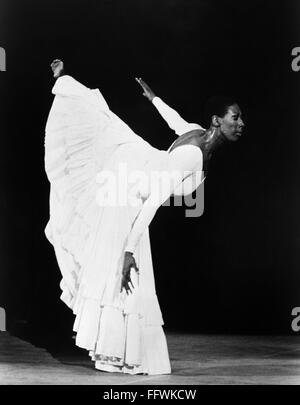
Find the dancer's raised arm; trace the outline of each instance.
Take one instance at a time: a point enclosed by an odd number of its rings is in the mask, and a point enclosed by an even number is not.
[[[166,104],[161,98],[157,97],[150,87],[140,78],[136,78],[136,80],[140,85],[143,89],[143,94],[156,108],[162,117],[167,123],[170,128],[175,131],[175,133],[179,136],[190,131],[197,129],[203,130],[205,129],[198,124],[193,123],[189,123],[182,118],[178,113],[178,112],[173,109]]]

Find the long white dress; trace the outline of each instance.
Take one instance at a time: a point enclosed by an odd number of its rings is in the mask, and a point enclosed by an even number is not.
[[[45,168],[50,184],[50,218],[45,230],[46,236],[53,246],[62,276],[60,286],[62,290],[61,298],[73,311],[76,316],[73,329],[76,333],[76,346],[87,349],[98,370],[132,373],[166,374],[171,372],[166,339],[162,328],[163,320],[155,290],[148,226],[157,209],[170,193],[166,192],[153,204],[149,204],[153,194],[150,188],[141,184],[136,189],[136,204],[99,204],[102,184],[98,177],[105,171],[113,174],[120,183],[120,164],[126,164],[127,175],[141,170],[149,177],[153,171],[169,171],[174,168],[182,173],[182,178],[173,184],[171,194],[189,193],[201,183],[202,157],[201,150],[191,145],[180,146],[171,152],[157,150],[137,135],[111,111],[98,89],[88,89],[70,76],[61,76],[55,83],[52,92],[55,96],[46,125],[45,148]],[[139,270],[139,277],[133,271],[132,276],[135,287],[133,293],[129,295],[120,291],[124,250],[133,251]],[[154,103],[169,125],[177,121],[178,134],[194,129],[196,124],[189,124],[156,97]]]

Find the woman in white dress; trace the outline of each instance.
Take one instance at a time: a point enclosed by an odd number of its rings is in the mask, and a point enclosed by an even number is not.
[[[60,286],[62,290],[61,298],[73,311],[76,316],[73,329],[76,333],[76,343],[79,347],[87,349],[98,370],[136,374],[169,374],[171,370],[166,340],[162,327],[163,321],[155,289],[148,227],[158,208],[172,195],[190,194],[203,180],[202,172],[206,167],[214,148],[227,140],[235,141],[241,135],[243,124],[239,107],[235,102],[219,102],[211,116],[211,126],[207,131],[199,125],[189,123],[182,119],[177,112],[166,105],[141,79],[137,79],[147,97],[178,136],[168,151],[157,150],[137,135],[118,117],[112,112],[98,89],[89,89],[71,77],[63,73],[63,63],[56,59],[51,65],[56,81],[52,91],[55,96],[47,121],[45,140],[45,168],[50,184],[50,218],[45,230],[46,236],[53,246],[62,275]],[[167,183],[153,181],[153,173],[165,173],[169,175]],[[116,191],[125,190],[125,199],[121,201],[120,192],[116,198]],[[128,183],[133,179],[137,180],[134,187],[129,188]]]

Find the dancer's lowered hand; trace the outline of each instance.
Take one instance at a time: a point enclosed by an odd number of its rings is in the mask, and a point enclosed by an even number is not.
[[[144,96],[149,100],[152,102],[152,101],[155,96],[155,94],[149,86],[140,78],[135,78],[135,79],[140,85],[143,89],[143,96]]]
[[[133,283],[132,283],[130,274],[131,268],[134,268],[138,274],[139,270],[136,264],[136,262],[131,252],[125,252],[125,254],[122,272],[121,291],[122,293],[123,287],[128,295],[129,292],[132,293],[132,289],[134,288]]]

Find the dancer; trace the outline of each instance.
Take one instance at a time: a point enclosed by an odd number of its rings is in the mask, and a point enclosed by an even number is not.
[[[167,374],[171,372],[166,340],[162,327],[163,321],[155,290],[148,226],[160,205],[172,194],[190,194],[203,180],[202,169],[206,167],[213,150],[226,140],[236,140],[240,136],[243,124],[239,107],[233,102],[216,104],[208,131],[196,124],[188,124],[173,110],[157,98],[147,84],[138,78],[146,96],[150,99],[175,132],[180,136],[166,152],[158,150],[138,136],[118,117],[110,109],[98,89],[91,90],[63,72],[63,61],[55,60],[51,65],[56,82],[52,90],[55,97],[47,120],[45,142],[45,168],[50,184],[50,218],[45,230],[46,236],[53,246],[62,275],[60,286],[62,290],[61,298],[73,311],[76,316],[74,324],[77,345],[88,350],[98,370],[136,374]],[[115,190],[124,182],[123,176],[125,168],[129,178],[139,172],[145,174],[134,189],[135,204],[123,203],[102,204],[101,199],[107,191],[103,174],[113,175]],[[176,173],[176,178],[169,182],[167,187],[149,181],[153,172]]]

